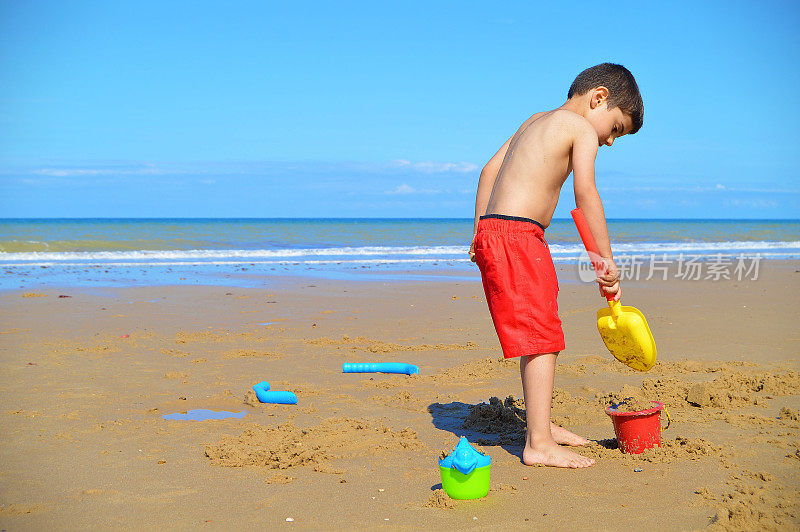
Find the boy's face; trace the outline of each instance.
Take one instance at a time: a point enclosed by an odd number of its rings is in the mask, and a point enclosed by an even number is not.
[[[604,145],[611,146],[616,139],[629,133],[633,127],[632,118],[626,114],[618,107],[611,109],[608,108],[607,96],[608,92],[604,87],[599,87],[598,89],[594,89],[590,103],[590,111],[586,117],[591,123],[598,135],[598,146]]]

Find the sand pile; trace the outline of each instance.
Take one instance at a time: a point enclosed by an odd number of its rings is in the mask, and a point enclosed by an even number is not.
[[[371,420],[344,418],[331,418],[314,427],[302,429],[290,422],[274,426],[253,425],[237,437],[226,436],[219,443],[205,446],[205,454],[213,464],[228,467],[258,466],[273,469],[286,469],[303,466],[312,466],[323,472],[334,472],[324,467],[326,462],[334,459],[365,455],[372,455],[387,451],[398,451],[419,449],[423,446],[415,431],[407,428],[395,431],[378,420]]]
[[[503,402],[497,397],[491,397],[488,403],[481,403],[469,406],[469,412],[463,423],[462,428],[473,430],[491,436],[484,440],[478,438],[477,442],[482,444],[487,443],[518,443],[523,440],[526,428],[524,401],[510,394]]]
[[[686,401],[695,406],[704,407],[709,406],[717,408],[732,406],[758,405],[760,401],[776,396],[782,396],[794,394],[800,389],[800,373],[791,370],[784,373],[774,373],[764,372],[753,374],[746,374],[742,372],[735,372],[718,378],[708,383],[699,383],[692,386],[687,392]]]
[[[639,454],[626,454],[621,452],[615,439],[600,440],[577,450],[580,454],[594,458],[608,460],[624,460],[657,463],[672,463],[679,460],[697,460],[710,457],[719,457],[723,455],[722,447],[702,438],[693,438],[677,437],[671,440],[662,438],[661,446],[648,449]]]
[[[653,402],[644,398],[634,397],[628,397],[619,403],[615,403],[610,406],[618,412],[623,413],[638,412],[650,409],[655,406]]]
[[[687,359],[673,362],[666,362],[658,361],[654,367],[650,370],[650,373],[660,375],[690,374],[693,373],[716,373],[720,372],[729,373],[736,371],[740,371],[744,368],[753,368],[757,366],[755,363],[744,361],[706,361]]]
[[[743,407],[762,404],[767,400],[777,396],[794,395],[800,388],[800,373],[790,370],[783,372],[766,372],[748,373],[730,370],[737,365],[724,365],[714,370],[724,374],[709,382],[693,383],[667,376],[643,379],[640,388],[625,384],[619,392],[608,392],[595,394],[595,399],[603,407],[622,402],[627,398],[635,400],[658,400],[674,411],[694,407],[726,408],[733,407]]]
[[[256,407],[264,404],[260,402],[257,397],[254,390],[250,389],[245,394],[243,401],[243,403],[247,405]]]
[[[629,400],[643,400],[645,397],[644,389],[625,384],[617,391],[600,392],[594,395],[596,403],[603,408],[623,403]]]
[[[703,489],[695,491],[706,500],[716,502],[717,511],[708,530],[787,530],[797,523],[796,507],[798,490],[783,489],[772,474],[761,472],[743,471],[742,473],[732,475],[726,484],[728,489],[720,495],[714,495]]]
[[[448,509],[454,509],[457,505],[457,501],[449,497],[443,489],[436,489],[427,502],[422,506],[427,508]]]
[[[644,397],[662,402],[668,407],[674,409],[678,409],[685,408],[689,406],[686,401],[689,389],[689,384],[684,381],[672,378],[667,377],[658,379],[646,379],[642,382],[639,397]]]

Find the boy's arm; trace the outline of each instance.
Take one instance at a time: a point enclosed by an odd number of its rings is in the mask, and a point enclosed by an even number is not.
[[[475,262],[474,241],[474,236],[477,232],[479,217],[485,214],[497,176],[510,144],[511,139],[508,139],[503,145],[484,167],[481,172],[477,189],[476,197],[473,239],[468,252],[471,260]]]
[[[474,234],[477,233],[477,229],[479,218],[486,213],[486,209],[492,192],[493,187],[509,146],[511,139],[508,139],[497,152],[487,163],[484,167],[481,172],[477,189],[475,209],[474,230]]]
[[[596,187],[594,166],[598,148],[597,136],[592,127],[580,130],[573,143],[573,175],[576,206],[582,209],[601,256],[605,260],[608,270],[597,279],[601,285],[601,292],[611,293],[616,295],[619,300],[619,272],[614,262],[602,202]]]

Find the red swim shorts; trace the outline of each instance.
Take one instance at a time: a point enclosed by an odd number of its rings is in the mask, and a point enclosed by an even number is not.
[[[474,241],[476,262],[480,270],[489,309],[505,358],[554,352],[564,350],[565,342],[557,305],[558,283],[549,248],[544,238],[544,231],[539,222],[526,218],[492,214],[480,218]]]

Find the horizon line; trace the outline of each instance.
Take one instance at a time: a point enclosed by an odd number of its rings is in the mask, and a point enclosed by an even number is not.
[[[473,217],[410,217],[406,216],[388,217],[357,217],[337,216],[315,217],[257,217],[253,216],[237,217],[211,217],[197,216],[179,217],[157,216],[144,217],[130,216],[102,217],[90,216],[77,216],[63,217],[55,216],[53,217],[0,217],[0,221],[45,220],[173,220],[431,220],[474,221]],[[606,218],[607,221],[737,221],[783,221],[800,222],[800,218],[704,218],[698,217],[672,218],[622,217]],[[551,218],[551,221],[572,221],[567,217]]]

